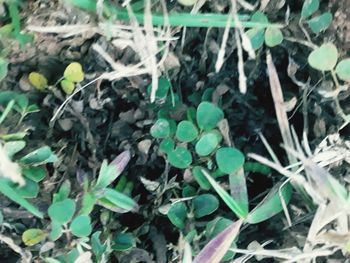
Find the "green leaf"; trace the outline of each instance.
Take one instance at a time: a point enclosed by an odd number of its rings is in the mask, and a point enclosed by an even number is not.
[[[44,146],[28,154],[20,159],[20,162],[27,165],[41,165],[47,163],[54,162],[58,160],[57,156],[55,155],[54,154],[48,146]]]
[[[319,6],[319,0],[304,0],[304,5],[303,3],[301,14],[301,18],[306,18],[310,16],[318,10]]]
[[[84,73],[81,64],[77,62],[71,62],[66,68],[64,72],[64,76],[66,80],[73,82],[79,82],[83,81],[84,77]]]
[[[87,215],[79,215],[74,219],[70,225],[70,230],[72,234],[78,237],[85,237],[90,235],[92,231],[91,220],[89,216]]]
[[[41,229],[31,228],[33,229],[29,229],[22,233],[22,240],[26,246],[31,246],[35,245],[39,243],[45,238],[46,234]]]
[[[318,70],[323,71],[329,71],[333,69],[337,63],[338,57],[338,53],[337,49],[335,45],[331,43],[327,43],[322,45],[318,48],[311,52],[311,53],[308,58],[308,62],[310,66]]]
[[[196,139],[198,135],[198,131],[196,127],[192,122],[188,121],[182,121],[178,124],[176,132],[176,137],[179,141],[184,142],[190,142]]]
[[[218,194],[228,207],[240,218],[245,218],[247,215],[247,211],[246,213],[245,208],[240,206],[240,204],[235,201],[219,184],[203,169],[202,171],[206,178]]]
[[[256,50],[262,47],[264,43],[264,30],[259,29],[255,28],[253,28],[246,31],[246,35],[247,35],[251,42],[252,47],[255,51]]]
[[[70,81],[66,79],[63,79],[60,83],[62,89],[67,95],[71,95],[75,89],[75,85],[74,82]]]
[[[15,191],[21,196],[24,198],[35,198],[38,196],[39,190],[39,185],[35,182],[30,179],[26,178],[25,179],[25,185],[21,187],[17,186],[16,188],[15,186]]]
[[[67,178],[61,185],[58,192],[53,195],[53,203],[54,203],[66,200],[69,196],[71,189],[71,184],[69,180]]]
[[[22,174],[23,172],[24,176],[32,180],[37,183],[41,181],[45,178],[46,174],[46,169],[43,167],[37,166],[39,167],[31,167],[23,168],[22,170]]]
[[[279,189],[282,183],[279,183],[274,186],[266,197],[250,212],[246,220],[248,223],[253,224],[259,223],[268,219],[281,212],[283,209],[279,193]],[[281,192],[283,198],[285,203],[288,204],[291,198],[292,194],[292,187],[289,182],[282,187]]]
[[[14,141],[6,142],[4,145],[4,150],[7,154],[10,159],[17,153],[21,151],[21,150],[25,148],[26,144],[26,142],[22,140],[18,140],[20,141]]]
[[[274,47],[282,43],[283,39],[283,35],[281,30],[277,28],[272,28],[268,27],[265,32],[265,42],[268,47]]]
[[[4,120],[5,120],[7,116],[14,107],[15,103],[15,100],[11,100],[7,105],[3,112],[2,113],[0,117],[0,124],[2,124]]]
[[[130,233],[118,233],[114,238],[113,240],[114,244],[112,244],[112,249],[116,251],[124,251],[128,250],[136,245],[135,237]]]
[[[110,188],[106,188],[103,192],[103,197],[105,198],[112,203],[117,206],[128,211],[132,210],[136,208],[137,208],[137,204],[133,199],[126,195],[115,190]]]
[[[68,223],[72,218],[74,214],[76,207],[75,201],[67,198],[68,199],[51,204],[48,210],[49,217],[50,217],[52,221],[56,221],[57,223],[64,224]]]
[[[57,240],[62,236],[63,232],[63,230],[61,224],[57,222],[53,221],[51,223],[51,230],[49,236],[52,241],[56,241]]]
[[[124,170],[131,158],[130,151],[125,151],[120,154],[108,165],[107,161],[105,160],[103,161],[96,184],[94,188],[97,189],[103,189],[110,185],[113,181],[115,181],[118,177]]]
[[[105,252],[107,248],[107,245],[103,245],[100,240],[101,231],[98,231],[94,233],[91,238],[91,244],[92,250],[97,259],[97,260],[99,263],[102,256]]]
[[[224,118],[224,114],[222,110],[212,103],[208,102],[203,102],[201,103],[200,103],[197,109],[197,114],[196,116],[199,128],[205,130],[210,130],[216,127],[217,123]]]
[[[308,24],[311,30],[316,34],[320,33],[321,31],[325,30],[329,27],[332,22],[333,17],[331,13],[330,12],[326,12],[319,16],[313,18],[307,21]]]
[[[190,152],[185,148],[181,146],[177,146],[176,149],[168,153],[168,160],[171,165],[177,168],[183,169],[188,167],[191,165],[192,161],[192,156]]]
[[[339,62],[335,70],[339,78],[344,81],[350,82],[350,57]]]
[[[169,120],[163,119],[158,119],[155,124],[151,127],[150,131],[151,135],[155,138],[165,138],[169,136],[170,134],[170,125],[168,121]]]
[[[6,60],[2,58],[0,58],[0,81],[1,81],[7,76],[8,70],[8,64],[7,60]]]
[[[20,140],[24,138],[27,134],[26,132],[16,132],[18,133],[6,134],[2,134],[1,133],[0,138],[6,141],[16,140]]]
[[[206,133],[208,134],[204,134],[198,141],[195,146],[195,150],[198,155],[201,156],[205,156],[209,155],[215,150],[219,143],[218,137],[213,133]]]
[[[182,197],[184,198],[188,197],[192,197],[196,195],[196,188],[194,188],[194,187],[190,185],[187,185],[183,187],[182,192]]]
[[[234,148],[228,147],[221,147],[216,153],[216,161],[219,168],[222,172],[229,174],[233,173],[237,171],[241,168],[242,168],[245,160],[244,155],[238,150]]]
[[[36,216],[40,218],[43,218],[43,213],[39,211],[36,207],[31,204],[17,193],[17,191],[12,188],[9,184],[7,180],[3,178],[0,178],[0,192],[14,202],[18,204],[29,211],[31,213]]]
[[[211,185],[202,172],[203,167],[199,166],[194,166],[192,170],[192,174],[195,179],[201,188],[205,190],[209,190],[211,187]]]
[[[164,153],[168,154],[169,152],[173,151],[175,147],[175,143],[173,139],[169,138],[167,138],[163,140],[162,141],[159,146],[159,150]]]
[[[239,205],[241,207],[245,214],[248,214],[249,209],[248,194],[247,190],[245,174],[243,169],[241,169],[234,173],[229,175],[230,191],[233,198]]]
[[[200,218],[211,214],[218,209],[219,205],[219,201],[218,200],[214,195],[210,194],[203,194],[194,198],[192,202],[194,210],[193,210],[195,218]]]
[[[46,77],[41,74],[37,72],[31,72],[28,77],[30,84],[40,91],[44,91],[48,86],[48,82],[46,78]]]
[[[92,211],[94,207],[97,202],[98,199],[97,198],[93,193],[88,192],[83,195],[82,206],[81,211],[80,209],[80,214],[82,214],[89,215]]]
[[[173,204],[172,204],[167,214],[168,217],[172,224],[181,229],[185,227],[185,221],[187,217],[187,209],[186,205],[182,202],[177,202]]]
[[[156,92],[156,99],[158,100],[162,100],[166,99],[167,96],[171,87],[171,83],[170,82],[167,78],[161,77],[158,81],[158,88]],[[149,96],[151,93],[152,88],[152,84],[151,84],[147,86],[147,92]]]

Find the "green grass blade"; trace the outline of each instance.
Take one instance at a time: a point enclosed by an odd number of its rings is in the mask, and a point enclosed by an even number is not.
[[[11,100],[7,105],[0,118],[0,124],[2,124],[2,123],[6,118],[9,113],[13,107],[15,103],[15,100]]]
[[[22,197],[8,184],[7,180],[0,178],[0,192],[14,202],[18,204],[27,210],[34,215],[42,219],[43,217],[43,213],[41,212],[34,206]]]
[[[282,183],[278,183],[272,188],[267,196],[250,212],[248,216],[246,221],[251,224],[255,224],[266,220],[281,212],[283,209],[282,203],[280,197],[279,190]],[[290,201],[292,194],[292,187],[289,182],[282,187],[281,192],[283,198],[286,205]]]
[[[221,198],[230,209],[240,218],[246,218],[248,213],[247,213],[246,209],[241,207],[239,203],[232,198],[213,178],[208,174],[208,172],[203,169],[202,168],[202,172],[205,176],[209,182]]]
[[[234,174],[230,174],[229,177],[230,191],[233,198],[239,205],[246,215],[247,213],[248,215],[249,209],[248,195],[245,176],[244,171],[245,170],[241,169]]]
[[[225,14],[215,14],[209,13],[205,14],[175,13],[170,13],[168,17],[169,19],[169,24],[172,26],[201,27],[220,27],[224,28],[226,26],[229,15]],[[281,28],[284,26],[280,24],[263,23],[261,22],[248,21],[249,16],[245,15],[239,15],[238,17],[242,26],[246,28],[261,27],[259,28],[276,27]],[[114,16],[120,20],[129,21],[130,19],[129,15],[127,11],[118,9],[112,6],[105,3],[104,6],[104,13],[108,16]],[[77,7],[84,9],[91,12],[96,12],[96,0],[65,0],[69,3]],[[163,15],[152,13],[152,22],[154,26],[160,26],[164,25],[165,20]],[[142,25],[144,21],[144,14],[136,12],[134,15],[137,21]],[[233,20],[230,26],[233,27],[237,27]]]

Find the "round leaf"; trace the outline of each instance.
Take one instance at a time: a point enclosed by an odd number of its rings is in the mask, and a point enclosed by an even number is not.
[[[91,220],[89,216],[87,215],[80,215],[73,220],[70,226],[70,230],[72,234],[78,237],[85,237],[90,235],[92,231],[91,222]]]
[[[302,7],[301,17],[304,18],[306,18],[310,16],[315,12],[318,10],[319,6],[319,0],[304,0],[304,3]]]
[[[35,182],[30,179],[26,178],[25,179],[25,185],[21,187],[17,186],[15,189],[18,194],[24,198],[36,198],[38,195],[39,191],[39,187],[38,183]]]
[[[224,118],[224,114],[222,110],[212,103],[208,102],[203,102],[201,103],[200,103],[197,109],[197,113],[196,117],[198,125],[201,129],[205,130],[209,130],[215,128],[217,124],[220,120]]]
[[[280,29],[276,28],[267,28],[265,32],[265,41],[266,45],[270,47],[274,47],[282,43],[283,39],[283,35]]]
[[[313,18],[307,21],[308,24],[311,30],[316,34],[328,28],[330,25],[332,21],[333,17],[331,13],[330,12],[326,12],[319,16]]]
[[[159,148],[160,151],[166,153],[168,153],[174,150],[175,144],[174,140],[170,138],[167,138],[165,139],[160,143]]]
[[[41,74],[37,72],[31,72],[28,77],[29,82],[37,89],[41,91],[43,91],[47,88],[48,84],[48,82],[46,78]]]
[[[182,202],[176,202],[178,203],[174,203],[170,208],[167,214],[168,217],[171,222],[177,227],[181,229],[185,227],[185,221],[187,217],[187,209],[186,205]]]
[[[168,153],[168,160],[171,165],[177,168],[183,169],[189,167],[192,162],[192,156],[190,152],[185,148],[181,146],[178,146],[176,149]]]
[[[73,62],[68,65],[64,72],[64,76],[66,80],[73,82],[79,82],[83,81],[84,77],[84,72],[83,72],[81,64],[77,62]]]
[[[70,199],[65,199],[65,200],[51,204],[51,205],[48,210],[48,214],[52,221],[56,221],[57,223],[64,224],[69,222],[72,218],[74,214],[76,206],[74,200]]]
[[[243,153],[238,150],[234,148],[228,147],[224,147],[219,149],[216,153],[216,161],[219,168],[222,172],[229,174],[231,174],[235,172],[240,169],[243,165],[245,159]]]
[[[62,230],[61,224],[54,221],[52,221],[51,224],[51,230],[49,235],[51,240],[54,241],[55,241],[60,238],[63,233],[63,228]]]
[[[331,43],[327,43],[325,44],[324,44],[320,47],[311,52],[311,53],[308,58],[308,62],[310,66],[318,70],[323,71],[328,71],[332,70],[335,66],[337,62],[338,58],[338,53],[337,49],[335,45]]]
[[[42,241],[45,237],[45,232],[40,229],[36,229],[32,228],[34,229],[29,229],[22,233],[22,241],[28,246],[32,246],[37,244]]]
[[[165,138],[169,136],[170,134],[170,126],[169,122],[165,119],[158,119],[154,125],[152,126],[150,131],[151,135],[155,138]]]
[[[176,137],[179,141],[184,142],[190,142],[196,139],[198,135],[198,131],[194,124],[192,122],[188,121],[182,121],[178,124],[176,132]]]
[[[209,215],[218,209],[219,205],[219,201],[218,200],[214,195],[210,194],[202,194],[193,199],[192,204],[193,204],[194,212],[193,210],[195,218],[200,218]]]
[[[75,84],[73,82],[66,79],[63,79],[60,83],[61,86],[64,92],[69,95],[72,94],[75,88]]]
[[[45,168],[38,166],[40,167],[32,167],[24,168],[22,169],[22,173],[28,178],[32,180],[37,183],[41,181],[45,178],[46,174],[46,172]]]
[[[135,237],[130,233],[120,233],[116,235],[113,241],[114,241],[114,244],[112,245],[112,249],[116,251],[125,251],[135,246],[136,242],[135,241]]]
[[[344,81],[350,82],[350,57],[339,62],[336,68],[336,72],[339,78],[343,80]]]
[[[200,138],[196,144],[195,148],[196,152],[199,156],[206,156],[210,154],[215,150],[219,143],[218,138],[218,136],[213,133],[209,133],[205,134]]]

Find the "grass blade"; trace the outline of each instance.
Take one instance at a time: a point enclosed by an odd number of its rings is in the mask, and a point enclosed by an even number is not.
[[[18,204],[29,211],[29,212],[38,217],[42,219],[43,217],[43,213],[41,212],[34,206],[18,194],[8,183],[5,179],[0,178],[0,192],[14,202]]]
[[[206,245],[200,252],[196,257],[192,263],[219,263],[224,256],[239,233],[240,228],[244,220],[240,220],[232,224],[219,234]]]
[[[226,204],[238,217],[242,219],[246,218],[246,217],[248,213],[244,207],[242,208],[240,204],[235,200],[218,184],[208,173],[208,172],[203,169],[202,168],[202,172],[205,176],[209,182],[221,198]]]
[[[247,222],[251,224],[255,224],[266,220],[281,212],[283,209],[283,205],[280,198],[279,191],[281,184],[282,183],[278,183],[272,188],[267,196],[250,212],[247,218]],[[281,190],[281,194],[286,204],[290,201],[292,194],[292,187],[290,183],[288,183],[283,186]]]

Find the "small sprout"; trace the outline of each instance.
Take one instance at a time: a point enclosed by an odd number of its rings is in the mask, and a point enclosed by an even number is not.
[[[46,235],[45,232],[40,229],[32,228],[34,229],[29,229],[22,233],[22,240],[26,246],[31,246],[35,245],[39,243],[44,239]]]
[[[170,164],[177,168],[183,169],[188,167],[191,165],[192,161],[192,156],[189,150],[181,146],[178,146],[176,149],[168,153],[168,160]]]
[[[83,81],[84,77],[84,73],[81,64],[77,62],[71,62],[67,67],[64,72],[64,78],[69,81],[74,82],[79,82]]]
[[[87,215],[79,215],[74,219],[70,225],[70,230],[72,234],[78,237],[85,237],[90,235],[92,231],[91,220],[89,216]]]
[[[73,82],[66,79],[63,79],[60,83],[61,86],[64,92],[68,95],[72,94],[75,88],[75,84]]]
[[[48,86],[48,82],[46,78],[41,74],[37,72],[31,72],[28,77],[29,81],[34,87],[40,91],[44,91]]]
[[[338,58],[338,52],[336,46],[332,43],[327,43],[312,51],[308,58],[308,62],[310,66],[320,71],[329,71],[333,69],[336,66]]]
[[[176,132],[176,137],[179,141],[184,142],[190,142],[196,139],[198,135],[198,131],[196,127],[192,122],[188,121],[182,121],[178,124]]]
[[[335,70],[339,78],[344,81],[350,82],[350,57],[339,62]]]
[[[165,138],[169,136],[170,134],[170,125],[168,121],[169,120],[163,119],[158,119],[156,123],[152,126],[150,131],[151,135],[155,138]]]
[[[187,216],[187,209],[186,205],[182,202],[177,202],[173,204],[172,204],[167,214],[168,217],[171,222],[177,227],[181,229],[185,227],[185,223]]]

